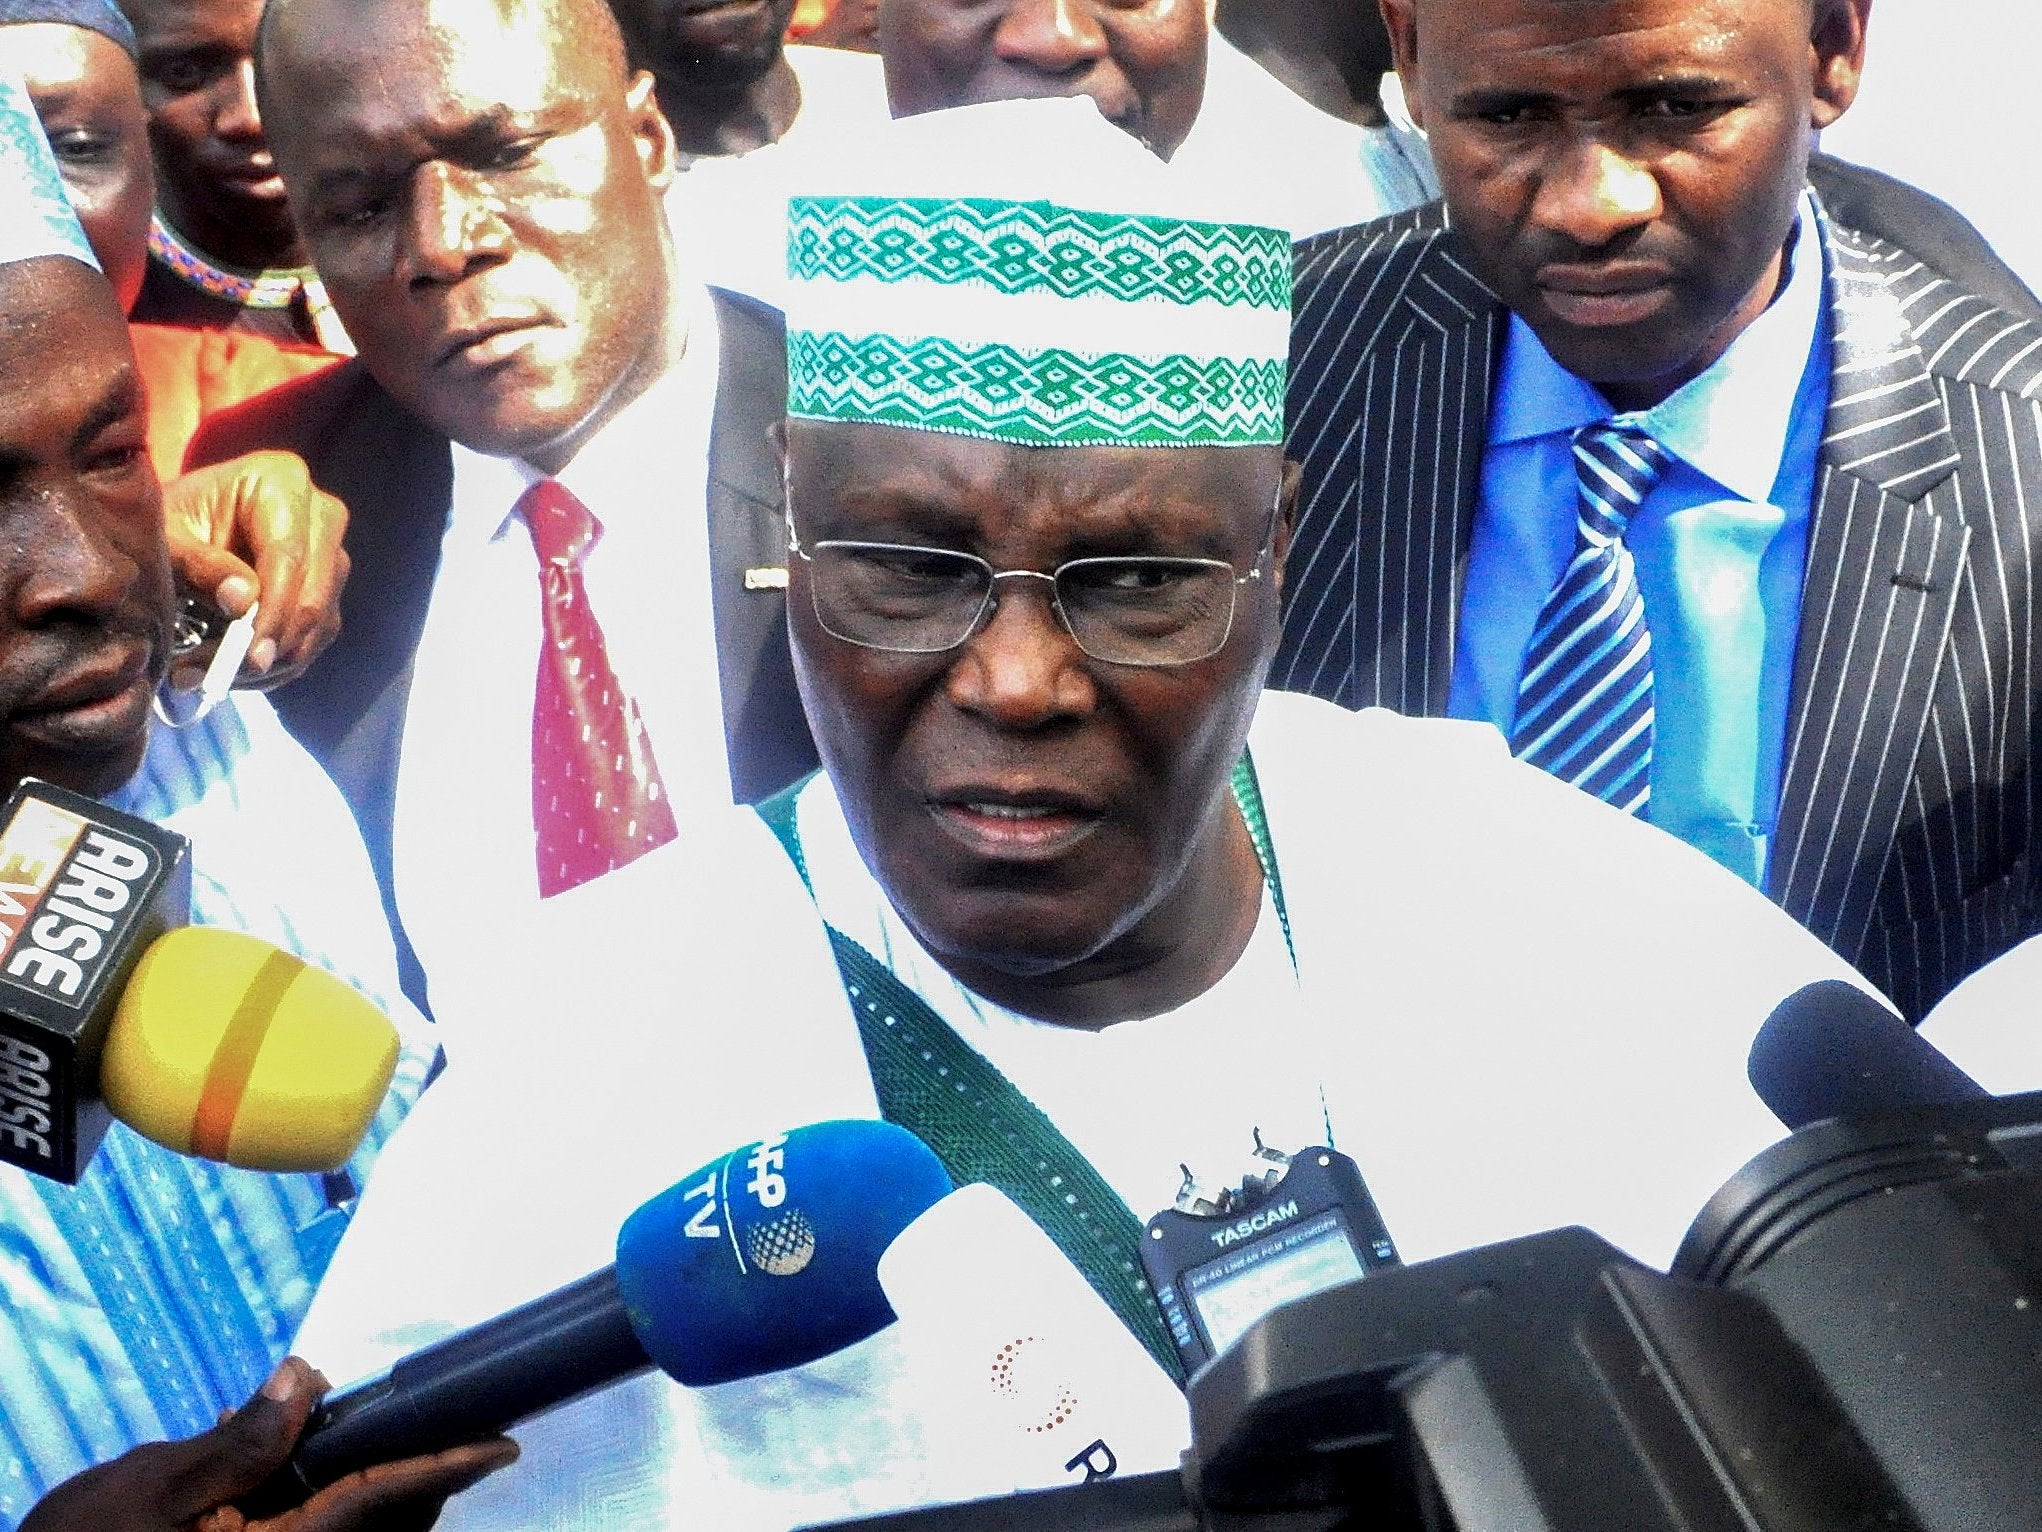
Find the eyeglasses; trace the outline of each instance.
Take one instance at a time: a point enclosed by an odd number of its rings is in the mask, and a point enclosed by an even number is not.
[[[1229,638],[1239,587],[1259,578],[1269,539],[1247,575],[1222,560],[1156,556],[1092,557],[1067,561],[1050,573],[1028,570],[997,571],[984,559],[962,551],[862,541],[826,540],[804,549],[789,522],[789,550],[809,565],[811,595],[818,622],[828,634],[860,646],[896,653],[933,654],[959,647],[981,629],[995,610],[997,582],[1012,579],[1044,580],[1052,586],[1051,607],[1078,647],[1095,660],[1120,665],[1156,667],[1189,664],[1218,652]]]

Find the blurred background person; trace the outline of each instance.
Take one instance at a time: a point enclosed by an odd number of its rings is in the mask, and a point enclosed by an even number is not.
[[[1417,141],[1390,128],[1340,120],[1308,103],[1213,30],[1207,5],[1181,0],[880,0],[879,37],[890,104],[895,117],[1012,97],[1088,95],[1103,114],[1212,193],[1215,209],[1228,218],[1286,228],[1298,238],[1415,206],[1434,194],[1435,184]]]
[[[72,205],[124,309],[132,313],[143,290],[147,270],[155,178],[136,62],[136,35],[112,0],[0,0],[0,53],[21,76],[42,122]],[[190,321],[131,324],[131,336],[149,393],[149,451],[159,477],[169,480],[180,472],[186,446],[203,418],[278,383],[319,370],[337,360],[330,352],[241,330],[202,327]]]
[[[313,343],[338,353],[352,350],[300,241],[264,135],[253,86],[253,50],[263,0],[126,0],[123,8],[136,33],[142,90],[157,169],[157,211],[149,237],[150,262],[134,317],[200,327],[247,330],[276,339]]]
[[[878,48],[877,33],[878,0],[800,0],[787,30],[788,41],[876,54]]]

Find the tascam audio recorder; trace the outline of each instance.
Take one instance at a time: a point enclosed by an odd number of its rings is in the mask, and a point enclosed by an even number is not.
[[[1276,1306],[1398,1263],[1396,1249],[1354,1161],[1328,1146],[1291,1155],[1264,1145],[1258,1132],[1240,1185],[1208,1190],[1188,1170],[1176,1206],[1149,1219],[1142,1248],[1144,1269],[1187,1374],[1194,1373]]]
[[[0,1159],[46,1177],[72,1184],[95,1152],[110,1119],[97,1085],[99,1053],[119,997],[138,958],[158,935],[189,920],[191,870],[184,838],[65,789],[27,778],[0,809]]]

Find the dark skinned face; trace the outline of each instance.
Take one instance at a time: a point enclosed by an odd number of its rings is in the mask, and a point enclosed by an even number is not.
[[[501,9],[485,0],[427,0],[359,11],[336,0],[299,0],[265,56],[265,98],[274,102],[272,130],[309,248],[365,364],[399,401],[454,439],[488,454],[522,458],[551,473],[670,361],[670,267],[659,195],[672,176],[673,144],[646,73],[627,83],[613,56],[572,44],[538,10]]]
[[[1182,144],[1198,115],[1204,94],[1208,33],[1204,0],[880,0],[879,39],[893,114],[904,116],[981,102],[1018,98],[1089,96],[1103,114],[1167,159]]]
[[[0,26],[0,51],[20,72],[49,142],[70,200],[89,242],[125,310],[133,305],[143,282],[154,190],[147,122],[134,64],[119,46],[96,31],[55,22]]]
[[[47,257],[0,267],[0,377],[34,378],[36,387],[0,390],[0,784],[33,775],[91,794],[109,793],[134,773],[146,744],[152,694],[167,662],[171,593],[159,488],[146,451],[144,400],[122,313],[105,278],[69,258]]]
[[[612,8],[627,39],[634,62],[667,78],[693,80],[716,85],[739,86],[758,78],[780,57],[785,33],[797,0],[612,0]]]
[[[1217,932],[1259,906],[1259,875],[1226,791],[1277,636],[1278,586],[1288,526],[1270,527],[1283,470],[1277,449],[1028,448],[900,428],[790,422],[790,506],[802,544],[839,539],[903,543],[975,552],[997,568],[1048,571],[1075,557],[1153,553],[1220,559],[1262,575],[1239,587],[1232,633],[1217,654],[1186,665],[1152,668],[1107,664],[1085,656],[1056,618],[1041,581],[1001,581],[997,612],[964,646],[932,656],[886,653],[833,638],[817,622],[804,561],[790,559],[789,609],[796,667],[809,717],[863,857],[927,947],[966,983],[1016,1008],[1063,1019],[1044,992],[1117,975],[1181,963],[1187,945],[1226,942]],[[1188,995],[1133,1010],[1163,1010]]]
[[[160,198],[173,223],[210,255],[244,266],[302,264],[284,188],[266,142],[253,84],[253,51],[263,0],[122,0],[138,36],[142,90],[154,146]]]
[[[1429,140],[1451,217],[1477,272],[1530,326],[1557,360],[1626,409],[1653,404],[1711,365],[1774,297],[1814,130],[1836,120],[1855,94],[1868,0],[1813,1],[1778,0],[1383,0],[1400,69]]]

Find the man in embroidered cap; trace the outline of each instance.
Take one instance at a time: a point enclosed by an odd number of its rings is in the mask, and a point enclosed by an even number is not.
[[[1185,1440],[1171,1347],[1134,1261],[1139,1220],[1172,1202],[1185,1164],[1217,1181],[1262,1137],[1291,1150],[1332,1141],[1356,1159],[1406,1260],[1581,1220],[1652,1260],[1668,1257],[1695,1208],[1777,1129],[1743,1078],[1747,1039],[1782,996],[1844,967],[1764,900],[1692,852],[1514,761],[1488,727],[1365,715],[1261,690],[1276,638],[1292,479],[1280,443],[1290,264],[1281,232],[1200,220],[1165,169],[1081,102],[1005,102],[895,124],[867,185],[797,200],[792,210],[787,454],[790,623],[797,671],[826,770],[762,808],[833,933],[878,1105],[935,1147],[959,1182],[992,1181],[1059,1242],[1082,1300],[1128,1354],[1120,1375],[1143,1422],[1117,1441],[1120,1472],[1167,1466]],[[694,1393],[650,1381],[570,1408],[522,1430],[523,1463],[448,1511],[448,1526],[594,1527],[623,1507],[754,1530],[1079,1476],[1084,1462],[1017,1465],[1019,1431],[982,1453],[959,1449],[961,1403],[931,1374],[921,1317],[810,1368]],[[482,1172],[527,1129],[466,1095],[429,1099],[394,1153],[300,1338],[309,1356],[351,1374],[477,1314],[463,1256],[503,1224],[544,1225],[551,1205]],[[791,982],[752,1023],[759,1066],[718,1080],[719,1097],[814,1083],[838,1056],[785,1021],[802,996]],[[905,1277],[1001,1324],[1033,1296],[963,1242]],[[753,914],[795,933],[803,912],[758,902]]]
[[[183,1526],[249,1487],[280,1459],[319,1390],[302,1363],[277,1367],[376,1152],[420,1087],[432,1046],[422,1023],[402,1011],[391,951],[359,840],[332,787],[258,697],[233,698],[183,731],[151,726],[151,704],[171,656],[171,582],[157,482],[144,448],[144,400],[122,314],[70,210],[34,112],[15,78],[0,69],[0,794],[30,774],[97,796],[191,838],[195,919],[244,929],[341,973],[398,1013],[410,1042],[366,1145],[332,1176],[259,1174],[176,1156],[115,1124],[75,1187],[0,1167],[0,1441],[0,1525],[12,1527],[49,1493],[28,1524],[35,1528]],[[503,1459],[499,1446],[356,1484],[324,1507],[336,1528],[395,1496],[446,1492]],[[210,1428],[262,1386],[262,1395],[229,1426]],[[196,1441],[140,1448],[173,1435]]]

